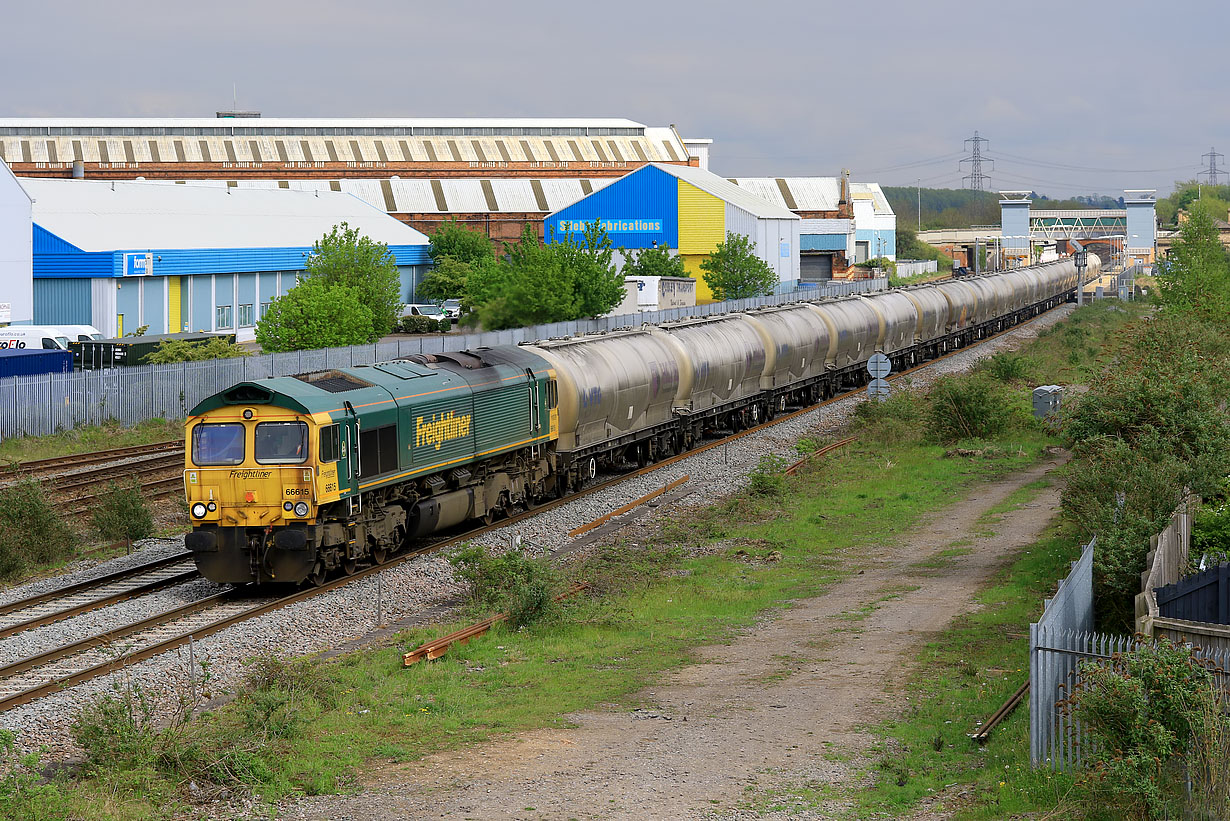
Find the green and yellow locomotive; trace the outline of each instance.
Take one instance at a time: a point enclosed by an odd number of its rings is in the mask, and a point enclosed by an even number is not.
[[[417,537],[477,518],[489,521],[555,490],[551,448],[559,433],[554,373],[542,358],[514,347],[425,356],[376,364],[240,383],[197,404],[187,422],[185,484],[192,530],[185,541],[203,575],[216,582],[322,582],[332,571],[353,572],[361,563],[379,563]]]

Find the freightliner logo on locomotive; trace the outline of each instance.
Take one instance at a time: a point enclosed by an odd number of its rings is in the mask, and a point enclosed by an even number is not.
[[[434,413],[429,421],[421,417],[417,417],[415,424],[415,447],[428,446],[438,450],[446,442],[466,437],[470,434],[471,426],[471,415],[467,414],[458,416],[452,411],[438,415]]]
[[[258,479],[269,478],[273,472],[269,470],[262,470],[247,469],[243,470],[230,470],[230,478],[249,479]]]

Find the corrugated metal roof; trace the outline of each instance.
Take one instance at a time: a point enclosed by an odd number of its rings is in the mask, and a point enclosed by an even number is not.
[[[248,187],[226,189],[224,181],[210,185],[139,182],[103,182],[25,178],[20,181],[32,197],[34,222],[86,252],[149,248],[186,249],[213,248],[269,248],[310,246],[342,220],[377,242],[400,246],[428,244],[426,236],[349,194],[323,191],[318,194],[288,190],[264,190]]]
[[[764,199],[798,211],[837,211],[841,188],[837,177],[789,177],[787,178],[742,178],[732,179],[733,183]],[[784,184],[794,202],[793,208],[788,204],[781,189]]]
[[[850,182],[851,196],[855,198],[865,197],[869,195],[873,202],[874,211],[878,215],[893,215],[894,213],[878,183],[864,183]]]
[[[724,178],[705,170],[696,167],[653,163],[653,167],[685,181],[718,198],[760,218],[798,220],[798,216],[783,206],[761,198]]]
[[[248,118],[123,118],[21,117],[15,118],[0,118],[0,127],[37,127],[41,126],[114,129],[160,127],[228,127],[309,128],[332,127],[336,128],[389,127],[523,128],[530,127],[585,128],[614,128],[645,127],[640,123],[621,118],[284,118],[270,117]]]

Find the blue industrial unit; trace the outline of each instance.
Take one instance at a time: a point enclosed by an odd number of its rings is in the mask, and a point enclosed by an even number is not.
[[[646,248],[665,245],[675,249],[679,249],[679,208],[678,179],[652,166],[645,166],[613,183],[546,217],[544,238],[548,241],[559,240],[569,234],[579,239],[586,223],[600,220],[615,247]]]
[[[315,241],[344,221],[364,235],[385,243],[398,266],[403,300],[413,302],[414,288],[429,262],[427,237],[348,194],[283,190],[236,190],[136,182],[108,183],[43,179],[26,181],[35,193],[33,237],[34,317],[35,324],[83,324],[96,326],[105,336],[120,336],[144,325],[153,333],[233,331],[242,339],[252,339],[255,325],[275,298],[288,292],[303,274]]]
[[[73,357],[71,352],[62,350],[22,349],[0,349],[0,378],[19,376],[39,375],[51,373],[71,373],[73,369]]]

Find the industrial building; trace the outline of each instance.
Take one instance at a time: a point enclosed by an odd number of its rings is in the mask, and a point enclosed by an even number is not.
[[[315,243],[342,221],[372,240],[387,244],[400,270],[403,300],[412,303],[415,285],[428,264],[428,238],[349,194],[327,191],[258,190],[143,182],[28,179],[21,181],[33,200],[33,317],[35,324],[90,324],[111,338],[147,325],[149,333],[189,331],[234,331],[240,340],[253,339],[255,325],[275,297],[285,294],[297,282]]]
[[[348,192],[430,235],[443,220],[455,219],[497,240],[516,240],[527,223],[539,230],[545,215],[636,168],[652,162],[706,167],[711,139],[683,139],[673,126],[655,127],[617,118],[561,119],[307,119],[267,118],[240,112],[219,112],[218,118],[0,118],[0,158],[9,161],[18,177],[193,181],[236,187],[275,187]]]
[[[789,210],[801,217],[800,232],[800,280],[805,283],[851,276],[851,267],[874,257],[896,258],[896,217],[878,184],[850,182],[842,177],[795,177],[791,178],[734,178],[731,182],[763,199]]]
[[[781,290],[790,290],[798,285],[800,267],[799,246],[801,217],[789,210],[765,200],[723,178],[697,167],[654,163],[637,170],[547,216],[544,222],[546,240],[583,232],[585,224],[599,220],[615,246],[632,250],[666,245],[682,256],[686,273],[697,280],[697,301],[702,303],[714,299],[703,279],[700,264],[731,231],[750,237],[758,255],[777,275]]]
[[[32,250],[32,198],[4,162],[0,162],[0,324],[29,324],[33,316]]]

